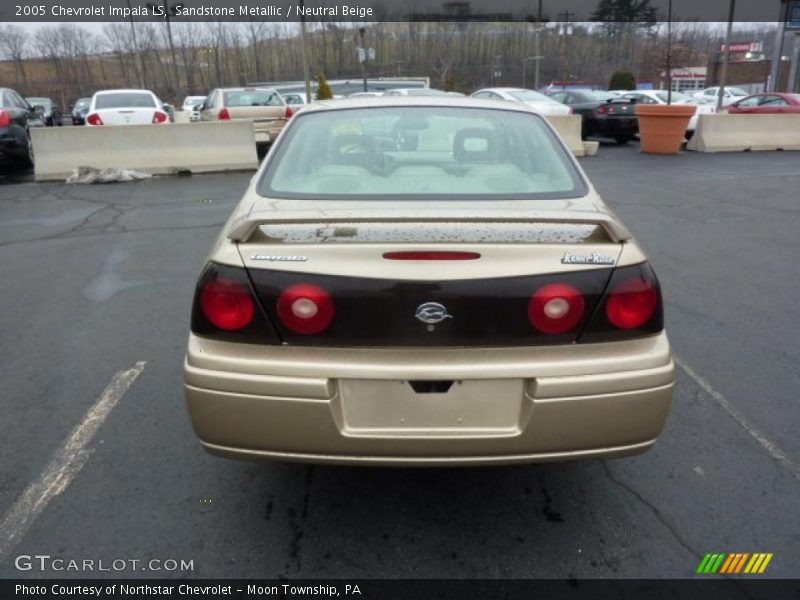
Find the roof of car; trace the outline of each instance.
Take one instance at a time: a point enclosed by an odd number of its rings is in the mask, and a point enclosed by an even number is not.
[[[153,92],[149,90],[143,89],[125,89],[121,88],[119,89],[113,89],[99,90],[95,92],[95,96],[96,95],[115,93],[142,93],[153,94]]]
[[[537,114],[531,112],[529,108],[522,104],[514,103],[501,103],[495,100],[486,100],[469,97],[451,96],[388,96],[368,97],[363,96],[359,97],[320,101],[310,104],[304,108],[301,114],[315,111],[351,109],[356,108],[368,108],[410,106],[432,107],[473,108],[477,107],[489,109],[522,112],[529,114]]]
[[[216,88],[223,92],[230,91],[234,91],[257,90],[264,90],[276,92],[278,91],[274,88],[268,86],[256,85],[254,86],[237,86],[218,88]]]

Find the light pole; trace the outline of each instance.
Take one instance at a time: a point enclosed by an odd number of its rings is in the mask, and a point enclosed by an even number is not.
[[[537,69],[535,85],[534,89],[538,89],[539,85],[538,76],[538,61],[542,59],[542,56],[531,56],[523,59],[522,63],[523,69],[523,88],[527,88],[527,81],[526,66],[529,61],[536,61]]]
[[[733,22],[735,14],[735,8],[736,0],[730,0],[726,37],[725,45],[722,56],[722,62],[716,108],[717,112],[722,109],[727,79],[729,56],[729,51],[731,42]]]
[[[301,38],[301,58],[302,62],[305,86],[306,102],[311,102],[311,88],[308,62],[307,57],[306,41],[307,33],[304,6],[304,0],[299,0],[300,14]]]

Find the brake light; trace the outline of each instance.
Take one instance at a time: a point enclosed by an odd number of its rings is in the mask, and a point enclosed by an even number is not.
[[[481,255],[475,252],[447,251],[398,251],[394,252],[388,252],[383,254],[383,259],[394,260],[472,260],[479,259]]]
[[[571,285],[563,283],[554,283],[543,286],[532,295],[528,305],[528,319],[533,327],[546,334],[562,334],[576,327],[584,315],[585,305],[584,297],[578,289]]]
[[[596,110],[597,113],[600,114],[608,114],[609,111],[607,107],[605,106],[599,106]]]
[[[227,331],[234,331],[242,329],[252,322],[255,311],[255,302],[247,286],[241,283],[223,278],[216,278],[207,282],[200,293],[200,301],[202,312],[209,322],[218,328]]]
[[[218,119],[221,120],[231,120],[230,113],[228,109],[229,108],[222,108],[219,113],[218,115]]]
[[[654,314],[658,303],[658,291],[652,281],[648,281],[641,277],[635,276],[623,281],[611,290],[606,306],[606,311],[609,322],[614,326],[620,329],[632,329],[640,327],[649,321]]]
[[[11,119],[10,118],[10,114],[6,111],[0,110],[0,127],[7,127],[10,123]]]
[[[286,108],[285,113],[285,117],[286,119],[290,119],[294,114],[294,112],[291,107],[287,105]]]
[[[327,291],[320,287],[312,284],[295,284],[283,291],[277,301],[277,314],[283,324],[289,329],[296,333],[308,335],[321,333],[329,327],[334,317],[334,303]]]
[[[168,120],[168,116],[166,113],[159,111],[155,111],[152,122],[154,124],[158,124],[166,122]]]
[[[86,122],[90,125],[102,125],[104,124],[100,116],[96,113],[91,113],[93,114],[89,114],[86,118]]]

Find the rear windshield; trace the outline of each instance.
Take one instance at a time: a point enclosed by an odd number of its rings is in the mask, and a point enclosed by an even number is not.
[[[542,118],[531,113],[480,108],[428,107],[380,107],[300,113],[294,119],[270,161],[259,185],[259,193],[268,197],[298,199],[524,199],[577,197],[586,194],[586,187],[563,146],[558,142]]]
[[[133,108],[155,108],[156,106],[154,99],[150,94],[133,92],[117,92],[113,93],[98,94],[95,99],[95,109]]]
[[[84,98],[77,100],[74,106],[75,109],[85,108],[89,106],[91,100],[88,98]]]
[[[275,90],[254,89],[250,90],[246,89],[242,90],[224,91],[224,106],[229,107],[264,106],[281,106],[285,104],[279,94]]]

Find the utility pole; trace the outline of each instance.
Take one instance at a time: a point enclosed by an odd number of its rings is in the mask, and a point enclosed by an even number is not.
[[[667,79],[667,104],[672,105],[672,63],[672,0],[669,0],[668,4],[667,27],[666,67]]]
[[[362,55],[359,57],[361,58],[363,85],[363,91],[366,92],[368,91],[367,78],[367,71],[366,64],[368,57],[368,51],[365,44],[365,37],[366,29],[362,26],[359,30],[361,49],[362,47]]]
[[[543,0],[539,0],[538,4],[537,21],[535,32],[535,49],[534,53],[538,57],[535,63],[534,89],[538,90],[540,87],[540,67],[541,59],[543,58],[542,53],[541,39],[543,15]]]
[[[716,109],[718,113],[723,105],[725,88],[727,81],[727,77],[729,57],[729,53],[732,36],[733,21],[735,14],[735,8],[736,0],[730,0],[726,37],[725,46],[722,56],[722,64],[717,99]]]
[[[301,39],[301,58],[302,62],[305,86],[306,102],[308,103],[312,102],[309,69],[307,57],[306,40],[307,35],[304,5],[304,0],[299,0],[298,5],[300,13]]]
[[[135,55],[139,64],[138,74],[139,76],[139,84],[142,89],[146,88],[145,77],[145,68],[143,59],[139,50],[134,23],[131,4],[130,0],[127,0],[127,3],[130,17],[129,18],[133,44]]]
[[[570,62],[569,33],[569,28],[572,17],[576,16],[575,14],[567,10],[558,14],[559,19],[563,20],[563,33],[564,55],[565,75],[564,80],[567,84],[569,83],[571,67]]]
[[[779,21],[775,39],[771,66],[767,89],[768,92],[775,92],[779,90],[780,84],[781,61],[783,52],[786,29],[786,23],[788,19],[789,4],[786,0],[782,0]]]
[[[173,101],[177,104],[179,100],[180,86],[180,79],[177,61],[176,51],[173,39],[170,21],[170,13],[172,8],[168,6],[167,0],[163,0],[163,5],[166,13],[165,17],[172,62],[173,64],[173,71],[175,84],[175,88]]]

